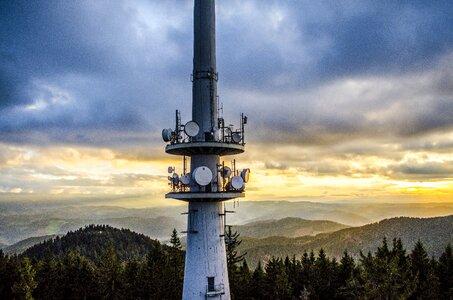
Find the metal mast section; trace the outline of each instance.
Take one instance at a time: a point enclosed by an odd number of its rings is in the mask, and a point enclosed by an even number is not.
[[[219,116],[217,89],[218,74],[216,68],[215,19],[215,0],[194,0],[194,48],[192,85],[192,120],[182,125],[179,111],[176,111],[176,122],[174,131],[170,128],[162,130],[162,137],[167,144],[166,153],[183,156],[183,173],[177,173],[174,167],[169,167],[168,172],[172,175],[168,177],[171,190],[165,197],[188,202],[187,221],[187,236],[184,278],[183,299],[230,299],[230,293],[227,269],[225,241],[225,210],[224,201],[244,196],[244,189],[250,173],[250,169],[236,170],[235,160],[230,168],[221,160],[221,156],[243,153],[245,148],[244,127],[248,118],[241,114],[239,130],[230,125],[226,126],[223,117]],[[187,172],[186,159],[190,158],[190,172]]]

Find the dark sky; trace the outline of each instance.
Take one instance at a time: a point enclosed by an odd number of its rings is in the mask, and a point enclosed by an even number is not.
[[[314,158],[326,156],[349,159],[355,155],[378,158],[389,157],[394,161],[389,171],[371,167],[367,174],[375,172],[394,177],[415,176],[426,180],[436,174],[443,178],[452,178],[453,158],[439,155],[453,149],[453,1],[311,1],[229,0],[217,2],[217,45],[220,99],[224,104],[226,117],[236,123],[242,110],[249,116],[249,143],[257,148],[272,143],[293,149],[283,153],[265,152],[262,159],[273,158],[273,162],[266,161],[266,168],[292,166],[309,173],[316,164],[316,171],[344,172],[337,161],[321,169],[326,162]],[[106,148],[116,151],[144,152],[146,148],[161,147],[160,130],[173,124],[174,109],[181,109],[183,121],[189,121],[191,100],[192,26],[193,1],[146,1],[0,1],[0,122],[1,162],[11,159],[10,147],[69,147]],[[422,161],[406,156],[411,153],[419,154],[424,151],[433,156]],[[5,191],[13,187],[5,176],[1,185]],[[298,148],[303,155],[292,155]]]

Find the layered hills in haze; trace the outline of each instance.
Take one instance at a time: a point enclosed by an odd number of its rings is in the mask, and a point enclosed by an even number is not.
[[[391,246],[393,238],[400,238],[407,249],[412,249],[416,242],[419,240],[424,244],[425,248],[430,256],[437,256],[441,254],[449,243],[453,244],[453,214],[452,216],[429,218],[416,218],[402,217],[383,220],[380,222],[358,227],[348,228],[329,233],[324,233],[313,236],[303,236],[295,238],[281,237],[252,238],[242,235],[241,237],[243,241],[239,248],[241,253],[247,252],[247,261],[252,265],[256,265],[259,260],[265,261],[273,256],[277,257],[294,256],[300,257],[304,251],[316,251],[323,248],[329,256],[340,258],[345,250],[357,258],[361,250],[365,255],[368,251],[375,252],[385,236]]]
[[[314,220],[307,220],[293,217],[290,217],[278,220],[269,220],[252,222],[244,225],[232,226],[234,230],[239,232],[243,236],[247,237],[262,238],[274,236],[291,237],[298,237],[308,235],[315,235],[320,233],[331,232],[350,227],[350,226],[345,225],[330,221]]]
[[[167,240],[174,228],[182,232],[186,227],[186,217],[180,214],[188,209],[184,204],[170,207],[138,208],[128,208],[108,206],[84,206],[62,201],[20,202],[0,202],[0,247],[11,245],[27,238],[56,234],[64,234],[90,224],[106,224],[120,228],[125,228],[162,240]],[[394,204],[382,203],[367,203],[333,202],[320,203],[305,201],[241,201],[239,206],[234,207],[233,203],[226,202],[227,210],[235,210],[236,213],[228,214],[227,225],[243,225],[253,222],[283,219],[289,217],[315,220],[330,221],[350,226],[360,226],[385,219],[400,216],[424,217],[443,216],[453,214],[453,203],[425,203],[421,204],[407,203]],[[271,235],[292,236],[298,236],[289,231],[285,234],[281,231]],[[323,230],[316,229],[301,234],[313,234],[330,230]]]

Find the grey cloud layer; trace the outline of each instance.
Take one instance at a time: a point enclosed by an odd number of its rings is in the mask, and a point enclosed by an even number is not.
[[[453,37],[449,31],[453,26],[453,2],[395,1],[249,1],[218,1],[218,62],[220,75],[219,92],[225,104],[226,116],[232,117],[230,111],[244,110],[250,114],[255,133],[248,135],[254,142],[283,141],[292,144],[327,144],[371,135],[382,136],[410,136],[438,130],[450,130],[453,124],[452,70]],[[120,146],[160,143],[157,131],[172,124],[173,110],[180,107],[186,120],[190,115],[191,88],[189,79],[192,55],[192,2],[174,1],[135,1],[131,2],[91,1],[64,2],[58,1],[3,1],[0,6],[0,140],[18,143],[58,143]],[[348,86],[348,79],[357,82]]]

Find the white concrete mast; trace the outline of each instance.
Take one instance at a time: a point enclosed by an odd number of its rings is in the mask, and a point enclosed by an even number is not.
[[[245,147],[244,134],[244,125],[248,120],[242,113],[240,127],[236,131],[230,126],[226,126],[223,118],[219,117],[217,97],[217,82],[215,34],[215,0],[195,0],[194,9],[194,44],[192,102],[192,120],[181,126],[180,113],[176,111],[176,129],[163,129],[162,135],[164,140],[169,143],[166,147],[166,153],[184,156],[183,173],[177,174],[174,168],[169,167],[169,179],[173,190],[165,197],[188,201],[186,254],[184,276],[183,299],[230,299],[230,295],[224,235],[225,231],[225,209],[223,201],[244,196],[245,181],[247,183],[250,170],[246,169],[239,172],[234,165],[230,168],[220,161],[221,156],[243,153]],[[190,173],[186,172],[186,157],[190,157]]]

